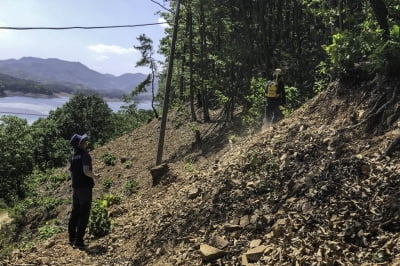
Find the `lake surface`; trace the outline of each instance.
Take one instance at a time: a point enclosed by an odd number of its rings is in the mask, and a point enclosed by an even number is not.
[[[19,96],[14,96],[10,97],[0,97],[0,116],[7,115],[11,115],[19,117],[27,120],[30,125],[36,120],[41,117],[47,117],[50,111],[56,109],[64,104],[69,101],[69,97],[49,98],[38,98]],[[121,101],[107,101],[108,106],[115,112],[119,110],[121,106],[126,105],[126,103]],[[151,101],[138,102],[137,105],[138,109],[151,110]]]

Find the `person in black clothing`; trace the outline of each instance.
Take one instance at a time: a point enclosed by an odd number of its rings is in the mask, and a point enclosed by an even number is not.
[[[284,85],[280,77],[281,69],[275,69],[273,76],[274,80],[267,83],[265,91],[266,102],[265,105],[265,110],[263,122],[263,126],[269,126],[283,118],[283,115],[279,107],[286,104],[286,97],[285,92]]]
[[[72,188],[73,192],[72,199],[72,209],[68,225],[69,241],[70,245],[80,248],[84,248],[85,246],[83,238],[84,238],[86,228],[88,223],[92,200],[92,189],[94,185],[94,181],[93,179],[101,176],[92,172],[92,159],[87,150],[87,134],[82,135],[74,134],[71,138],[69,143],[74,147],[74,154],[71,159],[70,164],[70,168],[72,180]]]

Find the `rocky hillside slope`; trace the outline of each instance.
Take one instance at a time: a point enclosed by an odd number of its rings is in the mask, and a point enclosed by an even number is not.
[[[139,192],[109,210],[115,224],[112,233],[99,239],[89,239],[89,248],[84,251],[68,246],[66,233],[61,233],[44,242],[38,242],[28,251],[16,251],[5,261],[6,265],[30,264],[49,265],[263,265],[400,265],[400,154],[397,149],[389,156],[385,156],[388,147],[400,134],[400,123],[389,114],[399,113],[398,83],[372,83],[357,84],[364,89],[350,90],[339,84],[333,84],[325,91],[269,130],[232,138],[232,132],[222,130],[211,123],[196,125],[202,133],[202,143],[194,143],[194,134],[180,116],[171,118],[168,125],[164,158],[171,168],[156,187],[151,186],[150,168],[154,165],[159,123],[155,121],[94,151],[95,165],[104,178],[112,177],[115,182],[111,192],[118,193],[129,179],[136,178],[140,185]],[[99,158],[105,152],[113,153],[120,159],[115,166],[106,166]],[[377,88],[389,92],[379,99],[375,93]],[[60,193],[60,197],[68,197],[67,185]],[[66,222],[69,213],[65,211],[58,216]],[[127,160],[132,161],[132,167],[128,169],[122,164]],[[99,185],[95,188],[97,196],[104,192]],[[382,100],[383,104],[376,106]]]

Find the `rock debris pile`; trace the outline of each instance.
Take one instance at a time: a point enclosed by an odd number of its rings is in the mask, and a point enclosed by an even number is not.
[[[136,196],[129,197],[110,211],[114,220],[114,227],[111,234],[99,239],[92,239],[87,251],[72,249],[66,245],[66,233],[58,234],[46,242],[38,243],[28,251],[17,251],[5,262],[10,265],[26,263],[57,265],[75,264],[86,265],[362,265],[400,265],[400,151],[395,151],[391,157],[384,156],[385,150],[400,133],[400,124],[395,124],[380,136],[366,134],[361,127],[351,127],[361,121],[367,105],[357,92],[342,100],[338,93],[339,87],[332,86],[287,118],[266,131],[249,136],[238,137],[231,145],[225,145],[213,153],[179,156],[178,150],[182,150],[184,138],[174,137],[171,133],[169,141],[179,143],[171,154],[182,160],[170,160],[168,172],[157,186],[143,187]],[[153,160],[144,152],[141,159],[137,154],[136,168],[141,161]],[[151,166],[143,163],[147,167],[134,170],[143,174]],[[126,140],[112,147],[127,145]],[[169,128],[170,132],[176,133],[177,128]],[[187,158],[193,159],[190,168]]]

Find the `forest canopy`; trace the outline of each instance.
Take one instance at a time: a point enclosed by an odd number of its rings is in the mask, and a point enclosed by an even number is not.
[[[399,33],[400,17],[400,3],[395,0],[371,0],[367,1],[357,0],[353,1],[279,0],[268,1],[260,0],[224,0],[220,1],[206,0],[181,1],[180,11],[173,77],[173,101],[189,101],[192,105],[196,103],[203,108],[203,121],[209,120],[208,108],[223,106],[226,118],[231,119],[236,106],[243,106],[246,113],[255,103],[253,96],[260,91],[251,84],[260,84],[254,81],[271,79],[273,68],[283,68],[283,80],[295,94],[293,108],[295,108],[324,88],[330,81],[338,78],[344,80],[350,75],[372,75],[379,73],[396,77],[400,72],[400,37]],[[172,33],[171,27],[162,41],[160,51],[168,57]],[[166,12],[162,14],[172,26],[174,14]],[[174,8],[178,1],[166,1]]]

